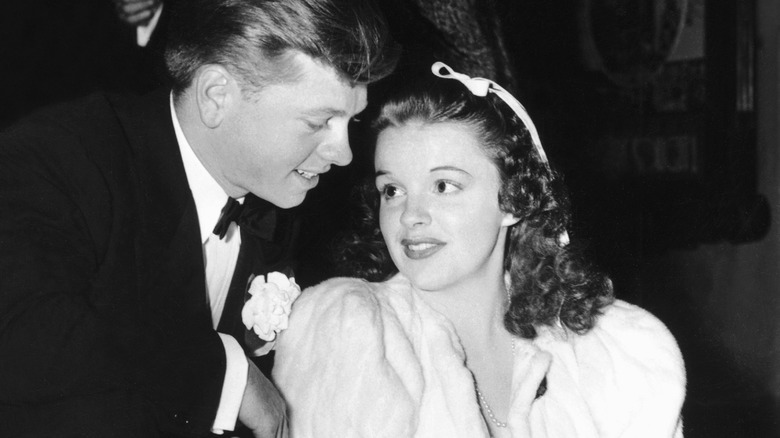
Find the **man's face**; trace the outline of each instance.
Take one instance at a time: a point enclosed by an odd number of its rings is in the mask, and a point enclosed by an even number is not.
[[[352,117],[366,108],[366,87],[362,85],[352,86],[339,76],[333,68],[320,63],[303,54],[295,54],[291,60],[300,72],[294,80],[266,86],[253,96],[239,99],[228,111],[221,127],[220,145],[215,145],[221,158],[222,179],[227,182],[226,191],[234,196],[250,192],[282,208],[288,208],[301,204],[308,191],[316,186],[320,175],[328,171],[332,165],[345,166],[353,159],[348,140],[348,125]]]

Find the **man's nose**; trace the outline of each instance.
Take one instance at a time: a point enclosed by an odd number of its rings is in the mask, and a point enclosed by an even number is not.
[[[341,166],[346,166],[352,161],[353,155],[349,143],[347,127],[336,130],[330,138],[320,146],[320,153],[323,158],[336,165]]]

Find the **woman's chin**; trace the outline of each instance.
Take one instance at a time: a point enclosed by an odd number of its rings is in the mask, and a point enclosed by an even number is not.
[[[415,289],[427,292],[435,292],[443,289],[452,282],[448,280],[439,272],[406,272],[400,271],[410,282]]]

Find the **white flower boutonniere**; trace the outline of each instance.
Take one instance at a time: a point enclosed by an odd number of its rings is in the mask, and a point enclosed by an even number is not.
[[[257,276],[252,280],[248,291],[251,296],[242,309],[242,320],[247,329],[252,329],[259,338],[266,341],[274,341],[278,333],[288,328],[288,320],[292,305],[301,293],[301,289],[295,282],[294,278],[289,278],[280,272],[270,272],[266,281],[265,276]]]

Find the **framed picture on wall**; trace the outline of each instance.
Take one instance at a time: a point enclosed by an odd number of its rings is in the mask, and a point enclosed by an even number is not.
[[[720,241],[744,242],[760,238],[769,228],[768,204],[756,191],[756,118],[754,98],[755,28],[755,8],[752,0],[585,0],[578,10],[578,45],[583,73],[601,79],[587,93],[596,115],[584,116],[589,126],[585,177],[593,183],[589,188],[620,187],[606,192],[624,196],[634,218],[642,224],[642,249],[657,250]]]

